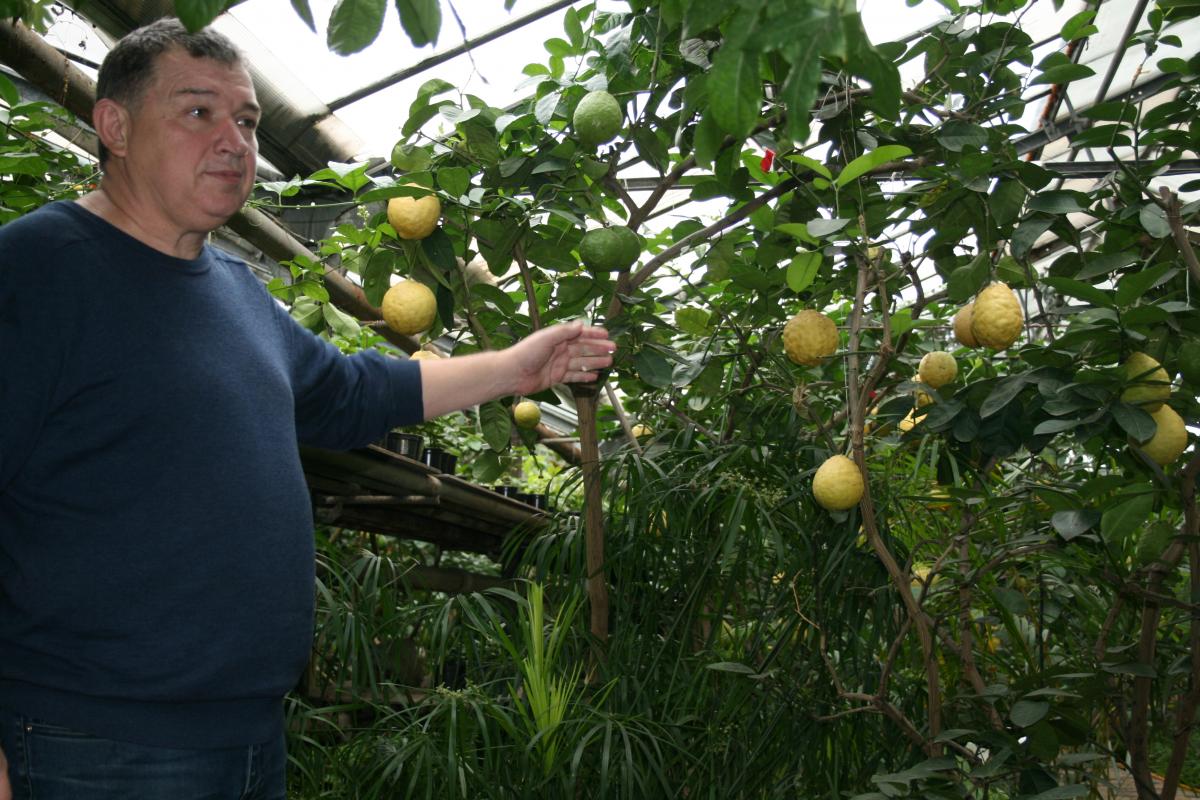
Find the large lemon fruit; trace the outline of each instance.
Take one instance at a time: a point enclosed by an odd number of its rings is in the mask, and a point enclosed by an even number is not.
[[[1019,300],[1007,285],[996,281],[981,291],[974,302],[971,316],[972,322],[972,334],[979,344],[999,351],[1007,348],[1013,344],[1019,336],[1023,325],[1023,313]]]
[[[594,271],[625,270],[635,263],[641,252],[641,241],[637,234],[627,227],[621,226],[610,228],[598,228],[590,230],[584,234],[579,247],[581,260],[585,266]]]
[[[572,120],[576,135],[585,146],[592,147],[605,143],[613,139],[621,131],[623,120],[621,106],[613,96],[606,91],[593,91],[585,95],[576,106]]]
[[[1156,424],[1156,432],[1152,439],[1138,446],[1146,455],[1161,466],[1166,466],[1173,462],[1183,453],[1187,445],[1187,433],[1184,421],[1170,406],[1164,404],[1157,410],[1150,413]]]
[[[953,319],[953,327],[956,338],[962,345],[972,348],[978,347],[979,343],[975,337],[972,328],[973,308],[974,304],[970,303],[959,310]]]
[[[419,240],[428,237],[436,227],[441,214],[441,202],[435,194],[419,197],[395,197],[388,200],[387,217],[389,223],[401,239],[410,240]]]
[[[864,481],[859,467],[850,459],[843,455],[836,455],[827,459],[818,469],[813,478],[813,492],[816,502],[824,508],[831,511],[839,511],[846,510],[856,505],[861,499],[864,493]]]
[[[516,424],[519,428],[528,429],[534,428],[539,424],[541,417],[540,407],[534,401],[528,400],[522,400],[513,407],[513,414]]]
[[[924,355],[919,363],[918,376],[922,382],[933,388],[937,389],[951,382],[955,379],[958,370],[956,360],[950,353],[943,351],[934,351]]]
[[[1171,395],[1171,377],[1155,358],[1141,352],[1133,352],[1122,365],[1123,376],[1127,384],[1120,397],[1122,401],[1143,407],[1148,412],[1156,412]]]
[[[814,366],[820,363],[822,359],[831,355],[836,351],[839,341],[838,331],[832,319],[817,311],[809,309],[800,312],[794,316],[785,324],[782,335],[785,353],[794,362],[801,365]]]
[[[436,315],[436,299],[434,293],[424,284],[414,280],[403,280],[391,286],[385,294],[382,304],[382,311],[387,325],[396,332],[406,335],[415,335],[428,329],[432,324]]]
[[[650,426],[639,423],[633,425],[630,430],[634,438],[640,439],[644,437],[652,436],[654,432]]]

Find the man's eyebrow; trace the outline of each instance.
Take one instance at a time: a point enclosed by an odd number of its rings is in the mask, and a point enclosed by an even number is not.
[[[212,89],[197,87],[181,87],[173,92],[173,96],[180,97],[203,96],[215,96],[218,92]],[[238,111],[249,111],[257,114],[261,114],[261,107],[255,102],[248,100],[242,104]]]

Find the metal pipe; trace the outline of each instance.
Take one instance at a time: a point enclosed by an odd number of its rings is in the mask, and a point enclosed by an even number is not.
[[[328,102],[326,107],[335,112],[377,92],[428,70],[467,52],[476,47],[490,42],[564,8],[577,4],[580,0],[556,0],[545,7],[503,25],[476,38],[467,40],[460,44],[441,53],[430,56],[413,65],[373,82],[342,97]]]

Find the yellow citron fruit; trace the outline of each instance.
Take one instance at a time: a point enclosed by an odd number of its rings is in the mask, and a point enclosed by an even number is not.
[[[839,341],[838,331],[832,319],[817,311],[809,309],[800,312],[794,316],[785,324],[782,335],[785,353],[794,363],[810,366],[818,365],[822,359],[831,355],[836,351]]]
[[[914,413],[911,409],[906,416],[897,424],[900,431],[906,433],[910,431],[927,416],[923,414],[918,417],[914,417]]]
[[[915,393],[915,400],[917,408],[922,408],[933,403],[933,398],[929,393],[922,390],[917,390]]]
[[[1187,447],[1187,432],[1183,418],[1169,406],[1164,404],[1157,410],[1150,413],[1156,425],[1156,432],[1150,440],[1138,446],[1144,453],[1161,466],[1165,466],[1176,460]]]
[[[386,324],[395,331],[405,335],[415,335],[428,329],[432,324],[436,315],[436,299],[434,293],[424,284],[414,280],[403,280],[391,286],[383,297],[382,310]]]
[[[827,459],[818,469],[813,478],[813,495],[818,504],[829,511],[839,511],[848,509],[856,505],[863,496],[865,487],[861,471],[853,461],[844,455],[836,455]]]
[[[513,409],[514,420],[519,428],[530,429],[534,428],[539,424],[541,417],[540,407],[534,401],[528,400],[523,400],[515,405]]]
[[[653,435],[653,430],[647,425],[639,423],[631,426],[631,433],[636,438],[640,438]]]
[[[991,635],[987,638],[986,647],[987,651],[991,654],[995,654],[1000,650],[1002,643],[999,637]]]
[[[441,202],[435,194],[419,197],[395,197],[388,200],[387,217],[389,223],[402,240],[419,240],[428,237],[436,227],[441,214]]]
[[[441,357],[432,351],[424,350],[418,350],[408,356],[412,360],[440,360]]]
[[[962,345],[972,348],[978,347],[979,343],[976,338],[972,330],[972,321],[974,304],[970,303],[959,310],[953,319],[953,326],[955,335],[957,339]]]
[[[1019,336],[1023,325],[1023,312],[1018,298],[1005,283],[995,282],[981,291],[974,302],[971,316],[972,320],[972,333],[979,344],[996,350],[1004,350],[1013,344]]]
[[[924,355],[919,364],[918,374],[921,381],[931,387],[936,389],[951,382],[955,379],[958,370],[956,360],[950,353],[943,351],[934,351]]]
[[[1142,352],[1133,352],[1121,366],[1127,385],[1120,396],[1122,401],[1140,406],[1149,412],[1157,411],[1171,395],[1171,378],[1157,360]]]

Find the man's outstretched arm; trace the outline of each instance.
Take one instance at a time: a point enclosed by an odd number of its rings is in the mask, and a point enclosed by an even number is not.
[[[573,322],[544,328],[506,349],[437,360],[420,361],[424,416],[429,419],[508,395],[537,393],[557,383],[594,381],[601,370],[611,365],[615,346],[604,329]]]

